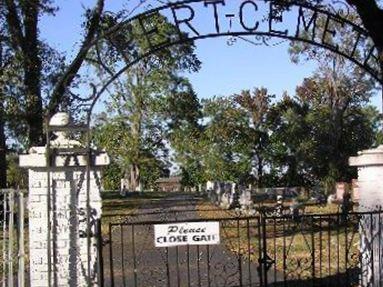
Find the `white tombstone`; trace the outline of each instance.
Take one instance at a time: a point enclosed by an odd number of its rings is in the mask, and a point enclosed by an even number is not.
[[[358,183],[360,195],[359,202],[359,211],[369,211],[376,210],[383,205],[383,147],[382,145],[377,148],[358,152],[358,156],[349,158],[349,165],[358,167]],[[361,241],[362,267],[362,277],[363,286],[380,286],[379,278],[383,278],[383,273],[380,259],[378,254],[383,254],[383,244],[380,244],[379,239],[383,237],[383,227],[378,215],[368,215],[362,217],[361,228],[360,226]]]
[[[254,204],[252,198],[251,191],[247,189],[242,189],[240,192],[239,203],[241,207],[242,212],[243,212],[246,214],[253,213],[252,209]]]
[[[29,220],[30,278],[30,286],[44,287],[49,285],[48,272],[48,233],[50,237],[51,286],[99,286],[97,270],[97,259],[96,238],[92,235],[96,234],[95,223],[101,216],[100,175],[100,168],[109,164],[109,156],[104,152],[94,152],[92,167],[90,174],[90,201],[91,243],[90,253],[88,257],[87,225],[87,174],[86,170],[87,156],[68,153],[54,156],[51,161],[50,174],[50,183],[48,183],[47,153],[47,146],[31,147],[28,154],[20,156],[20,166],[29,169],[29,194],[28,198]],[[50,143],[52,148],[66,148],[81,147],[80,143],[67,137],[66,132],[55,132],[57,138]],[[51,118],[50,126],[66,126],[70,123],[69,115],[65,113],[58,113]],[[51,207],[50,220],[48,222],[48,184],[50,185],[50,203]],[[88,273],[88,258],[90,259],[90,272]],[[47,230],[50,221],[51,229]],[[88,274],[92,278],[88,281]]]

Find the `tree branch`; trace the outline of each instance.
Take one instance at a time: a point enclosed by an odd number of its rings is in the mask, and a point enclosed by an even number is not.
[[[21,26],[20,27],[21,20],[17,12],[17,8],[15,3],[14,0],[5,0],[5,2],[7,10],[6,16],[9,29],[11,37],[11,43],[14,49],[16,50],[20,49],[25,50],[24,43],[24,37]]]
[[[377,4],[376,0],[347,0],[348,3],[356,8],[359,15],[362,20],[365,27],[368,31],[375,44],[382,53],[383,45],[383,35],[382,31],[383,23],[383,11]]]
[[[80,68],[84,61],[89,50],[92,46],[92,42],[96,35],[98,31],[101,17],[104,7],[104,0],[98,0],[95,8],[92,13],[92,15],[87,33],[84,39],[80,49],[77,55],[58,82],[53,90],[52,95],[50,102],[48,106],[48,114],[50,115],[54,114],[57,110],[61,99],[64,95],[66,90],[72,83]]]

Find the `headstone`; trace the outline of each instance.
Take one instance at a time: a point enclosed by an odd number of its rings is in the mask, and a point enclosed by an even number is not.
[[[246,214],[249,215],[253,215],[254,213],[254,204],[252,200],[252,195],[250,190],[246,189],[242,189],[240,192],[239,203],[241,207],[241,211]]]
[[[283,208],[284,210],[283,203],[283,197],[282,195],[278,195],[277,198],[277,202],[275,207],[275,211],[277,216],[283,216]]]
[[[90,255],[87,251],[88,247],[87,234],[87,174],[86,170],[87,156],[71,153],[70,148],[81,147],[80,142],[70,139],[65,132],[55,132],[57,138],[51,142],[52,148],[60,148],[69,149],[66,154],[55,155],[51,157],[50,182],[48,182],[47,151],[46,146],[32,147],[27,155],[20,155],[20,166],[28,168],[29,176],[29,194],[28,199],[29,217],[30,287],[61,286],[99,286],[97,270],[97,256],[95,223],[101,217],[100,174],[100,168],[109,163],[109,158],[105,152],[94,152],[92,167],[90,174],[90,200],[91,244]],[[57,126],[67,126],[70,122],[69,115],[65,113],[58,113],[51,118],[50,125]],[[51,285],[49,285],[48,269],[48,246],[50,246]],[[48,221],[48,185],[50,189],[50,200],[51,212]],[[90,271],[88,267],[88,258],[90,258]],[[51,230],[47,228],[50,222]],[[48,243],[48,234],[51,238]]]
[[[353,202],[358,202],[359,200],[359,188],[357,179],[352,179],[352,198]]]
[[[224,190],[221,183],[219,182],[215,182],[214,189],[215,192],[214,197],[215,198],[214,203],[218,205],[220,205],[224,191]]]
[[[230,192],[224,191],[221,196],[219,204],[220,207],[224,209],[228,209],[230,208],[231,196]]]
[[[336,199],[341,202],[343,201],[344,194],[345,195],[348,191],[348,187],[347,183],[343,182],[338,182],[340,183],[336,183]]]
[[[293,199],[293,201],[291,205],[290,206],[290,212],[292,217],[294,221],[298,222],[300,219],[300,217],[302,209],[304,206],[295,199]]]
[[[327,202],[328,204],[332,204],[337,202],[336,195],[334,194],[330,194],[327,198]]]
[[[128,189],[129,183],[127,179],[123,178],[122,180],[121,178],[120,185],[120,195],[125,197],[127,196],[129,191]]]
[[[375,210],[383,205],[383,186],[382,182],[383,174],[383,145],[377,148],[358,152],[358,156],[352,157],[349,160],[350,165],[358,167],[359,210],[360,211],[370,211]],[[379,239],[383,237],[383,226],[378,214],[369,216],[371,215],[362,216],[360,227],[360,234],[361,240],[360,251],[362,255],[362,270],[361,270],[363,286],[380,286],[381,282],[378,281],[383,277],[383,269],[381,265],[382,260],[376,254],[383,254],[383,244],[381,244]]]

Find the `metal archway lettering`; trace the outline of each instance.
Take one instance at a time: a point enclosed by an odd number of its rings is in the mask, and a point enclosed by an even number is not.
[[[226,1],[222,0],[188,0],[172,3],[146,11],[122,22],[102,37],[107,37],[117,33],[125,32],[130,44],[141,38],[147,42],[147,49],[139,54],[130,55],[127,65],[113,76],[106,85],[110,83],[132,65],[154,53],[173,45],[181,44],[189,41],[226,36],[240,37],[245,36],[255,36],[263,38],[278,38],[303,42],[329,50],[346,58],[363,69],[382,85],[383,79],[381,68],[381,63],[378,56],[379,52],[370,38],[367,31],[356,23],[350,21],[343,14],[327,10],[322,6],[315,6],[298,1],[266,0]],[[160,42],[155,40],[158,29],[153,20],[158,14],[165,15],[169,22],[177,28],[178,35],[170,35]],[[344,42],[343,36],[352,33],[354,42],[346,48],[334,43]],[[131,27],[133,23],[139,23],[141,30],[139,34],[133,34]],[[208,19],[207,23],[198,22],[201,17]],[[324,19],[324,25],[318,25],[318,19]],[[231,4],[230,10],[226,9]],[[331,28],[336,25],[337,29]]]
[[[119,33],[126,33],[127,46],[135,41],[146,41],[147,49],[138,54],[130,54],[125,64],[99,87],[93,86],[93,94],[82,102],[87,106],[86,126],[76,127],[82,131],[86,131],[86,145],[87,163],[86,167],[87,189],[87,208],[86,212],[87,224],[87,244],[89,250],[91,233],[90,218],[90,185],[89,181],[93,159],[91,147],[91,118],[93,110],[98,100],[113,82],[132,66],[147,57],[167,47],[201,39],[229,36],[235,37],[250,36],[279,38],[294,41],[300,41],[329,50],[344,57],[363,69],[377,81],[383,85],[382,65],[378,57],[379,51],[374,45],[366,30],[356,23],[349,20],[340,13],[333,11],[327,10],[322,6],[315,6],[296,0],[202,0],[185,0],[166,4],[139,14],[118,24],[102,35],[91,44],[95,46],[100,42]],[[156,41],[159,30],[154,20],[158,14],[165,16],[169,22],[175,26],[178,32],[174,35],[163,36],[161,42]],[[346,49],[336,43],[342,42],[342,35],[353,33],[354,43]],[[131,25],[139,23],[140,33],[136,34],[132,33]],[[324,19],[324,25],[318,25],[318,19]],[[208,19],[208,23],[199,21],[200,17]],[[332,28],[336,25],[337,29]]]
[[[64,127],[68,131],[86,132],[86,147],[82,149],[75,148],[71,150],[65,149],[64,154],[69,152],[85,154],[86,158],[86,230],[83,235],[87,237],[87,268],[88,286],[90,286],[93,274],[91,274],[91,237],[93,237],[91,221],[90,188],[91,169],[94,162],[91,146],[91,118],[93,110],[98,100],[113,82],[133,65],[145,58],[165,48],[195,40],[228,36],[236,37],[247,36],[268,37],[299,41],[327,49],[348,59],[363,69],[377,81],[383,85],[383,78],[377,49],[369,37],[368,32],[357,24],[349,20],[340,13],[327,10],[323,7],[315,6],[295,0],[225,0],[185,0],[166,4],[139,14],[118,24],[102,35],[92,43],[93,47],[102,41],[119,33],[126,33],[127,46],[135,41],[146,41],[147,49],[138,54],[130,54],[124,65],[100,87],[93,86],[93,94],[88,99],[82,99],[83,105],[86,105],[86,125]],[[161,37],[162,41],[158,43],[156,35],[159,31],[154,20],[158,14],[165,16],[170,23],[174,25],[178,33]],[[334,43],[342,42],[342,36],[348,33],[354,34],[354,41],[348,50]],[[56,128],[47,126],[47,154],[51,155],[49,132]],[[140,32],[135,35],[130,28],[134,22],[140,27]],[[48,277],[51,281],[51,267],[49,262]],[[318,19],[324,19],[324,25],[318,25]],[[201,17],[208,22],[198,21]],[[58,266],[58,262],[53,262],[54,267]],[[47,197],[50,203],[50,190]],[[332,29],[335,24],[338,29]],[[50,181],[48,166],[48,181]],[[49,206],[48,218],[51,211]]]

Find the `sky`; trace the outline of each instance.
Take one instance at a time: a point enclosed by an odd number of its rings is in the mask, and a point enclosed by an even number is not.
[[[294,96],[296,86],[302,82],[304,78],[310,76],[317,66],[314,62],[295,64],[291,63],[288,53],[289,42],[279,43],[278,39],[274,41],[275,46],[255,46],[239,39],[231,46],[227,44],[227,38],[217,38],[196,41],[196,54],[202,62],[202,69],[197,73],[187,75],[191,82],[199,98],[208,98],[216,95],[221,96],[227,96],[245,89],[252,89],[256,87],[266,87],[270,93],[276,95],[277,100],[285,91]],[[68,59],[72,58],[75,54],[82,37],[82,26],[84,8],[93,6],[97,0],[60,0],[60,10],[56,13],[56,17],[42,17],[41,22],[41,37],[46,40],[51,46],[68,55]],[[135,6],[134,0],[106,0],[106,11],[117,11],[124,7],[130,8]],[[380,96],[378,95],[372,98],[371,103],[379,107],[381,106]],[[201,17],[200,25],[208,25],[209,19]],[[102,110],[101,106],[96,110]]]

